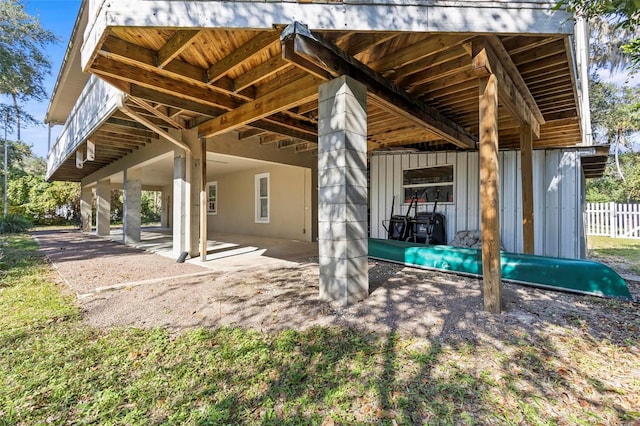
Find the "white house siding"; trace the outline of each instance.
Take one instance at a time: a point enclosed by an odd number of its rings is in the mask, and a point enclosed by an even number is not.
[[[396,200],[393,214],[405,214],[408,207],[403,201],[402,173],[404,169],[453,164],[455,176],[454,203],[438,203],[437,211],[445,215],[448,241],[452,239],[457,231],[480,229],[479,172],[478,152],[441,152],[437,153],[412,153],[372,155],[370,165],[370,220],[371,238],[387,238],[382,222],[390,217],[394,195]],[[581,208],[583,181],[577,152],[570,150],[534,150],[534,227],[536,254],[561,257],[577,258],[584,257],[584,237]],[[520,158],[520,153],[516,151],[500,151],[499,156],[500,178],[500,213],[502,242],[507,251],[523,252]],[[432,211],[434,203],[421,203],[418,211]]]

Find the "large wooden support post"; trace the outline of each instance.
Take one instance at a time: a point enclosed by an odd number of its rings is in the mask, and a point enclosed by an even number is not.
[[[93,190],[91,187],[81,187],[80,207],[81,231],[84,232],[91,232],[92,228],[92,212]]]
[[[523,220],[522,224],[523,228],[523,252],[527,254],[534,254],[535,250],[534,243],[534,218],[533,195],[533,157],[532,153],[533,137],[532,129],[530,125],[523,125],[520,130],[521,166],[522,198],[522,202]]]
[[[483,273],[484,305],[486,310],[493,313],[501,313],[501,295],[502,289],[500,255],[499,185],[498,144],[498,95],[497,78],[493,73],[479,79],[479,98],[480,142],[479,148],[480,160],[481,229],[482,235],[482,255]]]
[[[110,178],[98,181],[96,188],[96,229],[97,235],[104,236],[108,236],[110,232],[111,186]]]
[[[200,152],[201,164],[200,191],[200,249],[199,247],[200,255],[200,259],[202,262],[206,261],[207,249],[208,227],[208,213],[207,174],[206,147],[206,141],[203,137],[201,140]]]
[[[141,239],[141,202],[142,174],[140,169],[125,169],[124,173],[123,210],[123,240],[125,244],[138,243]]]
[[[368,293],[367,186],[366,171],[367,137],[367,91],[364,85],[346,76],[342,76],[322,85],[319,90],[318,159],[319,202],[318,209],[320,284],[320,298],[345,305],[366,298]]]

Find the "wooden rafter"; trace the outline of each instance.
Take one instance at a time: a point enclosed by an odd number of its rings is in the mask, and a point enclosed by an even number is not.
[[[155,117],[159,118],[167,124],[174,128],[178,129],[187,130],[186,126],[181,122],[170,117],[164,114],[146,101],[142,99],[133,97],[129,97],[129,101],[133,103],[147,111]]]
[[[307,102],[312,99],[317,97],[318,88],[322,80],[309,76],[301,79],[295,82],[285,86],[251,102],[246,103],[231,111],[208,121],[198,126],[198,131],[199,137],[209,137],[237,129],[254,121],[273,115],[277,113]]]
[[[177,31],[171,39],[157,51],[157,65],[159,68],[163,68],[183,51],[195,37],[200,34],[200,30],[184,30],[180,31]]]
[[[369,67],[385,76],[385,77],[407,67],[404,71],[400,71],[401,76],[409,73],[410,65],[423,59],[432,56],[449,49],[453,46],[459,45],[472,37],[470,35],[452,36],[442,36],[438,36],[430,37],[389,54],[385,55],[381,58],[375,61],[368,63]]]
[[[156,73],[162,77],[186,82],[192,85],[199,85],[204,88],[208,88],[219,93],[229,95],[239,95],[234,92],[233,80],[226,78],[220,78],[213,84],[208,84],[206,80],[206,70],[190,63],[173,60],[164,67],[160,69],[156,64],[157,52],[117,38],[113,36],[108,36],[98,52],[99,56],[93,64],[100,63],[100,57],[109,59],[113,61],[121,63],[135,69],[137,68],[139,74],[141,69],[151,72]],[[98,71],[93,65],[92,69]]]
[[[345,74],[366,85],[371,100],[386,109],[392,111],[448,141],[460,147],[467,149],[476,149],[476,138],[460,126],[429,106],[425,105],[401,90],[397,86],[354,58],[310,32],[306,27],[299,23],[290,24],[283,32],[282,41],[283,50],[290,49],[288,41],[293,38],[293,52],[290,52],[290,59],[296,55],[333,74]]]
[[[127,93],[133,97],[155,102],[178,109],[186,110],[206,116],[213,117],[226,112],[226,109],[205,105],[195,101],[177,97],[177,96],[134,84]]]
[[[234,91],[239,92],[246,88],[255,84],[291,66],[288,62],[279,57],[276,56],[237,77],[233,82]]]
[[[279,41],[279,32],[275,31],[267,31],[259,34],[237,49],[210,67],[207,72],[207,78],[209,83],[213,83],[224,76],[229,72],[263,51],[275,44]]]
[[[259,120],[251,123],[251,127],[269,132],[275,133],[317,144],[317,129],[315,132],[305,131],[291,127],[284,126],[278,123],[263,120]]]
[[[484,77],[492,74],[497,76],[498,81],[499,99],[502,105],[522,124],[530,125],[536,138],[540,138],[540,127],[545,121],[539,108],[518,70],[499,40],[493,37],[474,40],[473,47],[472,69],[479,76]]]
[[[167,76],[151,72],[140,72],[140,69],[135,66],[106,57],[97,57],[92,66],[92,71],[97,74],[121,79],[140,86],[177,96],[181,98],[216,107],[223,108],[227,110],[233,109],[241,103],[215,90],[211,87],[203,87],[194,85],[184,81],[173,79]]]

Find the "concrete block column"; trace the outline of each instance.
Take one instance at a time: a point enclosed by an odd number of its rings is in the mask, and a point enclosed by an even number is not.
[[[81,227],[82,232],[91,232],[92,228],[92,212],[93,190],[91,187],[81,187],[80,207]]]
[[[173,246],[173,254],[176,258],[183,252],[187,250],[189,237],[188,231],[189,225],[189,209],[190,205],[187,198],[190,192],[187,170],[187,155],[184,150],[176,148],[174,152],[174,168],[173,189],[172,193],[173,197],[172,216]]]
[[[172,203],[173,185],[166,185],[162,187],[161,216],[161,227],[166,228],[171,228],[172,224]]]
[[[367,203],[366,155],[367,151],[367,130],[366,87],[350,77],[342,76],[320,86],[319,93],[318,152],[318,227],[320,278],[320,298],[346,305],[368,297],[369,291],[368,276]]]
[[[189,191],[188,195],[189,211],[190,216],[188,234],[189,232],[189,246],[188,250],[191,257],[195,257],[199,256],[200,248],[199,244],[200,240],[200,190],[202,177],[201,172],[203,165],[203,161],[201,157],[201,143],[197,133],[197,129],[181,131],[181,140],[187,144],[191,150],[188,164],[189,170],[188,174],[189,178]]]
[[[141,169],[126,169],[124,172],[124,199],[123,230],[124,244],[140,242],[141,232]]]
[[[97,209],[96,227],[97,235],[103,236],[107,236],[110,232],[111,188],[110,179],[106,179],[98,181],[96,189],[96,211]]]

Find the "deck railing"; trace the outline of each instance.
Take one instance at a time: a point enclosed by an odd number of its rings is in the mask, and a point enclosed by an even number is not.
[[[614,238],[640,238],[640,204],[621,204],[613,202],[607,203],[587,203],[585,222],[585,226],[587,235],[591,235],[608,236]]]

